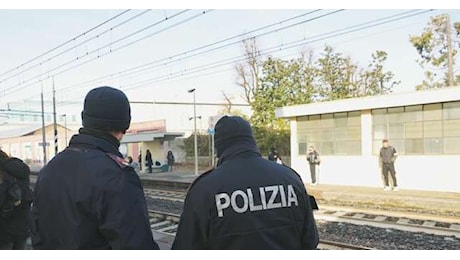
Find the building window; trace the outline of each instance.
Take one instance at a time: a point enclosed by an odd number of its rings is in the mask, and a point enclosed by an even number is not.
[[[460,154],[460,147],[458,143],[460,139],[460,102],[449,102],[447,103],[441,103],[411,106],[372,110],[373,120],[373,146],[374,154],[378,154],[383,139],[389,139],[392,146],[394,146],[400,154],[410,154],[414,155],[431,154]]]
[[[323,155],[361,155],[361,126],[360,111],[356,112],[348,112],[329,114],[297,117],[297,131],[299,155],[305,155],[307,151],[307,147],[311,145],[315,146],[319,153]]]

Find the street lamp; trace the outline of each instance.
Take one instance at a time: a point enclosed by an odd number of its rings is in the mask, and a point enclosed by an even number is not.
[[[198,175],[198,155],[197,138],[196,119],[196,108],[195,91],[196,89],[194,88],[189,90],[188,89],[188,93],[193,93],[193,100],[194,114],[193,119],[194,117],[194,147],[195,165],[195,175]]]

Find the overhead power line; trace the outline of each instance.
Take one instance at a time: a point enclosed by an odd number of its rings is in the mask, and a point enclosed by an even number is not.
[[[395,18],[394,15],[387,17],[370,21],[321,34],[295,41],[261,50],[261,55],[265,55],[284,50],[287,50],[307,44],[333,38],[354,32],[366,29],[388,23],[429,12],[433,10],[425,10],[410,14],[405,15]],[[149,83],[156,83],[186,74],[189,74],[203,71],[214,68],[232,64],[246,60],[245,54],[239,56],[225,59],[208,64],[177,72],[177,73],[158,76],[153,78],[141,81],[126,85],[131,87],[124,89],[127,90],[131,90],[137,87],[133,86],[142,86]],[[387,19],[392,18],[394,19]]]
[[[31,59],[7,71],[0,74],[0,77],[5,75],[30,63],[33,61],[38,59],[62,47],[91,32],[100,27],[117,18],[125,14],[131,10],[127,9],[107,20],[101,23],[82,33],[63,43],[62,43],[55,47]]]
[[[174,62],[219,50],[232,45],[238,44],[245,40],[252,38],[259,37],[284,30],[290,28],[340,12],[344,11],[343,9],[334,11],[311,18],[289,25],[256,35],[234,41],[230,43],[196,53],[197,51],[223,43],[227,41],[239,38],[242,36],[249,35],[255,32],[263,30],[292,20],[301,17],[320,11],[320,9],[312,11],[293,17],[252,30],[248,32],[232,36],[228,38],[211,43],[200,47],[167,57],[153,61],[118,72],[87,81],[64,88],[58,89],[60,91],[70,89],[106,78],[110,78],[124,74],[132,74],[166,65]],[[178,58],[179,56],[190,54],[185,57]]]
[[[117,48],[111,49],[104,53],[100,54],[96,57],[68,68],[61,70],[51,75],[50,73],[60,68],[70,64],[77,60],[72,60],[56,67],[52,69],[38,75],[25,81],[9,88],[8,91],[4,91],[4,96],[11,94],[30,86],[39,83],[44,80],[52,77],[66,72],[98,59],[102,57],[124,48],[141,41],[160,33],[182,24],[187,22],[198,17],[207,14],[213,10],[207,10],[188,18],[155,32],[148,35],[135,40],[121,46]],[[23,83],[28,81],[32,81],[28,84],[22,85]],[[172,16],[167,18],[161,21],[170,20]],[[31,80],[38,79],[37,78],[41,79],[34,81]],[[40,77],[44,76],[44,78]]]
[[[73,89],[79,86],[88,84],[106,78],[112,78],[116,76],[136,74],[141,72],[160,67],[189,58],[208,53],[227,47],[231,45],[238,44],[245,40],[252,38],[264,36],[268,34],[276,32],[324,17],[342,11],[343,9],[331,12],[292,24],[253,36],[229,43],[222,46],[218,46],[212,49],[208,49],[197,53],[193,53],[197,50],[200,50],[206,47],[213,46],[217,44],[267,28],[277,24],[280,24],[286,21],[319,11],[315,10],[307,13],[259,28],[246,33],[231,37],[200,47],[168,57],[160,59],[138,66],[115,73],[114,73],[81,83],[60,89],[57,91],[65,91]],[[329,37],[323,38],[322,37],[337,33],[340,33],[332,37],[336,37],[356,31],[365,29],[387,23],[428,12],[432,10],[426,10],[422,11],[418,10],[409,10],[382,18],[375,19],[373,20],[321,34],[309,37],[305,37],[297,41],[281,45],[285,47],[294,44],[300,44],[292,47],[295,47],[305,44],[305,41],[312,40],[319,37],[320,39],[312,41],[313,42],[326,39]],[[185,57],[179,57],[185,54],[191,54]],[[348,31],[355,28],[357,30]],[[277,49],[281,47],[274,47]]]
[[[0,83],[6,82],[8,80],[24,73],[30,70],[39,66],[41,66],[70,51],[75,49],[82,45],[100,37],[105,34],[109,32],[111,32],[115,29],[131,21],[145,14],[152,10],[146,10],[142,12],[121,22],[98,34],[92,37],[72,46],[40,62],[30,66],[1,80],[0,79]],[[75,40],[79,37],[77,37],[72,40]],[[90,54],[87,51],[86,55]],[[52,49],[56,51],[57,48]]]
[[[374,27],[396,21],[423,14],[433,10],[424,10],[422,11],[416,10],[414,11],[409,11],[400,13],[382,18],[377,19],[339,29],[306,38],[288,43],[260,50],[261,55],[265,55],[298,47],[303,45],[337,37],[354,32]],[[124,91],[135,89],[149,84],[153,84],[181,77],[188,75],[206,71],[243,61],[246,59],[245,54],[235,57],[229,58],[202,65],[173,73],[158,76],[137,82],[121,86]],[[65,101],[60,104],[66,104]],[[216,72],[224,71],[223,69]]]

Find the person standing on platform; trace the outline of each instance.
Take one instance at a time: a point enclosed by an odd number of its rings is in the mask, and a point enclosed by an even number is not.
[[[273,163],[263,159],[257,148],[250,124],[241,117],[234,117],[224,116],[215,124],[215,146],[218,159],[218,163],[216,168],[202,174],[193,182],[186,197],[183,210],[172,249],[209,249],[213,250],[230,249],[316,249],[319,240],[310,200],[300,176],[293,170],[286,166]]]
[[[119,150],[120,142],[130,125],[131,117],[131,111],[129,101],[123,92],[114,88],[104,86],[93,89],[85,97],[82,115],[83,127],[79,129],[79,133],[73,136],[68,147],[63,151],[55,156],[47,165],[40,170],[34,192],[34,200],[32,209],[33,223],[32,242],[35,249],[159,249],[152,235],[145,196],[141,182],[133,168],[128,165]]]
[[[173,151],[168,151],[167,158],[168,167],[170,172],[172,172],[174,163],[175,163],[175,158],[173,153],[171,152]]]
[[[380,165],[382,169],[382,173],[384,180],[384,190],[387,191],[393,189],[394,191],[398,191],[398,187],[397,183],[396,174],[394,163],[398,155],[396,149],[392,146],[389,145],[389,141],[385,138],[382,142],[382,148],[380,149],[379,158]],[[392,179],[393,188],[390,188],[389,183],[388,173],[389,171]]]
[[[279,156],[278,151],[277,152],[276,148],[272,147],[270,150],[270,152],[268,156],[268,160],[270,161],[277,162],[277,160]]]
[[[139,171],[142,171],[142,151],[139,151],[138,159],[139,167]]]
[[[152,173],[152,170],[153,162],[151,153],[149,149],[147,149],[146,152],[145,161],[147,169],[148,167],[148,172],[151,173]]]
[[[318,170],[320,163],[321,159],[320,161],[319,153],[316,150],[314,146],[309,146],[307,156],[307,162],[308,160],[311,175],[311,179],[312,185],[316,185],[318,183],[317,180],[318,180],[317,176]]]

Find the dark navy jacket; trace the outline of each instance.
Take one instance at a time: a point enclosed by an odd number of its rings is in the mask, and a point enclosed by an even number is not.
[[[319,240],[315,222],[305,188],[299,176],[291,168],[263,159],[258,152],[243,146],[236,145],[226,152],[217,168],[200,176],[192,185],[187,195],[176,236],[172,249],[315,249]]]
[[[106,140],[89,135],[80,134],[72,137],[69,147],[60,153],[41,170],[34,191],[34,201],[32,211],[34,223],[32,241],[35,249],[158,249],[158,246],[153,239],[149,222],[147,207],[142,186],[139,178],[132,168],[122,163],[121,156],[116,147]]]
[[[30,234],[31,219],[30,212],[30,204],[32,200],[30,190],[26,192],[23,188],[21,195],[22,203],[11,214],[6,217],[0,216],[0,245],[20,240],[25,240]],[[1,168],[5,167],[4,169],[0,169],[4,171],[19,182],[27,188],[30,184],[30,178],[29,180],[30,171],[29,167],[24,162],[17,158],[10,158]],[[0,177],[0,206],[4,205],[7,199],[6,192],[10,187],[8,181],[4,180]]]

